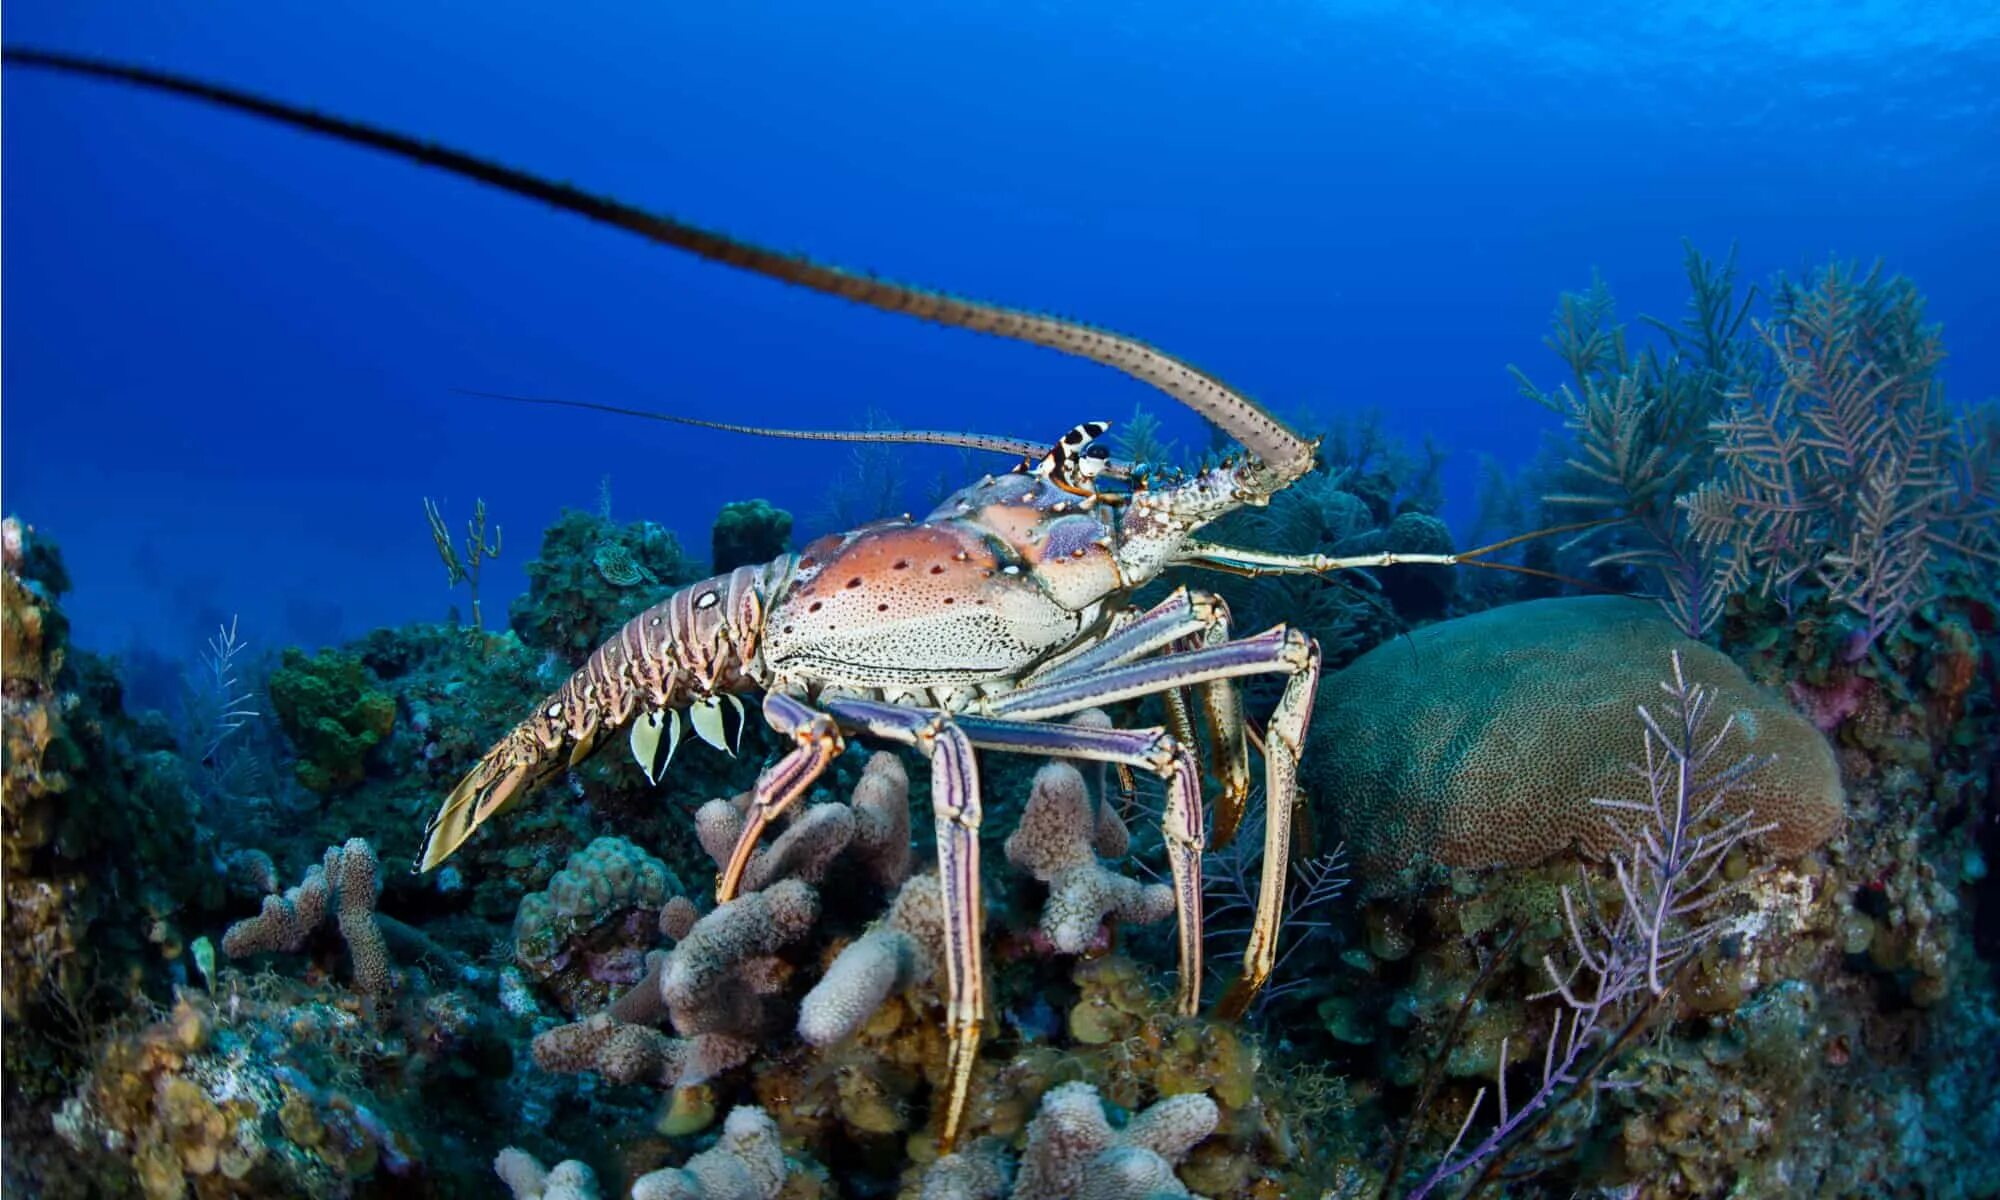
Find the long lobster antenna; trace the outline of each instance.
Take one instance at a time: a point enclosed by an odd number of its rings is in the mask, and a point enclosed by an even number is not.
[[[544,203],[702,258],[881,310],[1048,348],[1113,368],[1170,396],[1225,430],[1287,483],[1311,469],[1315,447],[1258,404],[1211,375],[1138,339],[1055,317],[968,300],[882,280],[778,252],[442,146],[376,127],[183,76],[117,62],[12,46],[0,53],[9,64],[56,70],[168,92],[391,154]]]
[[[1027,459],[1036,459],[1048,451],[1047,443],[993,435],[948,431],[904,430],[807,430],[774,428],[722,422],[592,401],[550,397],[534,397],[476,389],[456,388],[460,394],[517,403],[579,409],[754,436],[783,439],[849,443],[913,444],[955,447],[991,452]],[[1129,478],[1130,466],[1113,463],[1102,472],[1115,478]]]

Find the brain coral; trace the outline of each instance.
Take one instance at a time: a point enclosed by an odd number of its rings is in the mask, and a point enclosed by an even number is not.
[[[1688,679],[1716,689],[1716,713],[1737,718],[1718,761],[1732,762],[1751,752],[1777,756],[1743,783],[1730,811],[1752,808],[1759,823],[1776,823],[1763,843],[1779,857],[1797,856],[1823,843],[1840,824],[1845,797],[1832,751],[1818,731],[1777,696],[1757,686],[1724,654],[1686,638],[1650,603],[1619,596],[1532,600],[1429,626],[1377,647],[1323,683],[1303,769],[1309,795],[1374,891],[1404,868],[1515,866],[1539,863],[1576,846],[1595,856],[1619,848],[1619,837],[1593,798],[1643,799],[1643,781],[1629,765],[1642,759],[1641,703],[1659,715],[1672,650],[1679,650]]]

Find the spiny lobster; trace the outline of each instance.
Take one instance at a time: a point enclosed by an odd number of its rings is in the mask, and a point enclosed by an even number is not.
[[[1197,1011],[1202,982],[1201,857],[1207,845],[1194,716],[1197,707],[1209,731],[1216,842],[1232,837],[1251,793],[1250,740],[1233,680],[1261,673],[1283,677],[1282,692],[1261,736],[1267,811],[1259,897],[1240,976],[1219,1005],[1225,1015],[1240,1014],[1268,977],[1275,959],[1299,762],[1321,665],[1317,643],[1287,625],[1236,638],[1219,597],[1181,587],[1143,611],[1128,604],[1136,591],[1174,566],[1244,574],[1319,573],[1402,562],[1504,566],[1483,559],[1520,538],[1459,554],[1287,555],[1201,542],[1195,531],[1236,508],[1262,504],[1314,468],[1316,445],[1222,381],[1138,340],[1062,319],[940,295],[793,257],[409,137],[183,77],[72,56],[8,49],[6,60],[162,89],[387,152],[564,209],[706,259],[890,312],[1034,344],[1097,362],[1151,385],[1227,431],[1244,451],[1223,463],[1148,484],[1096,444],[1104,425],[1080,425],[1051,447],[976,434],[844,434],[757,430],[782,436],[941,443],[1022,455],[1022,467],[973,482],[919,521],[905,517],[826,536],[793,555],[690,585],[638,615],[485,755],[445,801],[430,827],[419,870],[437,867],[496,811],[577,764],[620,728],[651,779],[679,742],[683,710],[702,739],[723,744],[723,707],[760,692],[764,718],[793,747],[757,779],[745,827],[717,881],[718,904],[734,898],[761,831],[801,798],[855,735],[911,746],[929,759],[945,929],[949,1050],[940,1144],[958,1140],[985,1013],[981,937],[979,750],[1090,760],[1153,773],[1166,785],[1162,829],[1178,910],[1178,1010]],[[1153,694],[1165,700],[1165,726],[1130,730],[1087,728],[1060,720],[1092,708]]]

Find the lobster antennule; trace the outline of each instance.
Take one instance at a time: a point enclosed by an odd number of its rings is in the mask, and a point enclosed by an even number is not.
[[[987,451],[1025,459],[1037,458],[1048,451],[1047,443],[990,434],[937,430],[812,430],[779,428],[730,423],[605,403],[556,397],[536,397],[477,389],[455,388],[459,394],[526,404],[571,408],[761,437],[825,442],[933,445]],[[1114,478],[1129,478],[1130,465],[1112,463],[1102,473]]]
[[[715,262],[881,310],[1039,346],[1099,363],[1158,389],[1221,428],[1265,464],[1285,485],[1312,469],[1314,446],[1268,411],[1217,378],[1138,339],[1051,316],[968,300],[875,278],[779,252],[461,152],[377,127],[183,76],[105,60],[17,47],[4,50],[6,62],[69,72],[169,92],[387,153],[523,196]]]

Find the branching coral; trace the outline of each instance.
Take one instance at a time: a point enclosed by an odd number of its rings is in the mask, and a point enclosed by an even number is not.
[[[1849,657],[1857,657],[1933,593],[1934,554],[1951,550],[1995,561],[1992,528],[2000,500],[1992,481],[1992,447],[1967,435],[1970,427],[1952,418],[1933,376],[1944,354],[1936,327],[1925,323],[1922,297],[1908,280],[1835,263],[1801,284],[1781,283],[1772,320],[1758,329],[1774,378],[1769,388],[1738,387],[1732,412],[1714,424],[1722,471],[1679,501],[1702,545],[1718,556],[1718,580],[1727,591],[1755,585],[1791,608],[1800,585],[1817,583],[1861,620]]]
[[[493,1164],[494,1171],[508,1188],[513,1200],[599,1200],[600,1194],[595,1176],[587,1165],[577,1160],[565,1160],[550,1169],[529,1153],[509,1146],[497,1155]]]
[[[1066,762],[1046,763],[1035,776],[1032,793],[1016,829],[1004,845],[1007,859],[1049,886],[1039,927],[1059,952],[1083,953],[1094,941],[1107,915],[1142,924],[1162,920],[1174,913],[1173,890],[1165,885],[1141,883],[1104,867],[1094,849],[1100,816],[1080,773]]]
[[[1112,1128],[1096,1088],[1079,1081],[1055,1087],[1044,1094],[1038,1114],[1029,1125],[1017,1172],[1011,1170],[1001,1146],[991,1140],[940,1160],[927,1172],[923,1200],[998,1200],[1012,1177],[1009,1200],[1134,1200],[1191,1195],[1172,1169],[1193,1147],[1214,1132],[1220,1115],[1215,1102],[1202,1094],[1175,1095],[1159,1101],[1132,1117],[1123,1129]]]
[[[832,802],[812,805],[794,816],[780,834],[755,852],[744,874],[743,890],[756,891],[781,878],[795,878],[818,885],[836,858],[848,856],[884,887],[898,886],[908,873],[911,857],[907,771],[897,756],[883,751],[870,757],[847,805]],[[696,838],[719,867],[725,865],[745,822],[751,795],[746,792],[731,800],[711,800],[696,813]]]
[[[365,839],[352,838],[342,847],[329,847],[321,863],[311,868],[302,882],[281,895],[266,895],[259,915],[233,924],[225,933],[220,947],[232,958],[267,952],[295,952],[303,948],[308,937],[323,923],[330,907],[335,914],[337,926],[350,951],[356,991],[375,999],[387,994],[391,986],[391,965],[385,939],[374,910],[379,893],[379,866],[374,852]]]
[[[654,958],[647,976],[608,1010],[589,1019],[547,1031],[534,1039],[534,1056],[542,1069],[559,1072],[596,1071],[618,1084],[652,1080],[666,1086],[698,1083],[745,1061],[773,1023],[767,1000],[782,988],[785,972],[775,953],[804,935],[818,917],[818,898],[809,884],[785,879],[763,891],[744,895],[699,919],[672,952]],[[667,1020],[682,1037],[671,1037],[652,1026]]]
[[[726,1118],[722,1135],[715,1146],[692,1157],[683,1167],[662,1169],[642,1176],[633,1183],[632,1200],[776,1200],[791,1169],[786,1159],[775,1122],[760,1108],[738,1107]]]
[[[799,1035],[813,1045],[826,1046],[854,1034],[895,991],[929,980],[942,964],[943,944],[942,898],[935,874],[926,873],[906,882],[885,918],[841,951],[801,1004],[798,1026]]]

